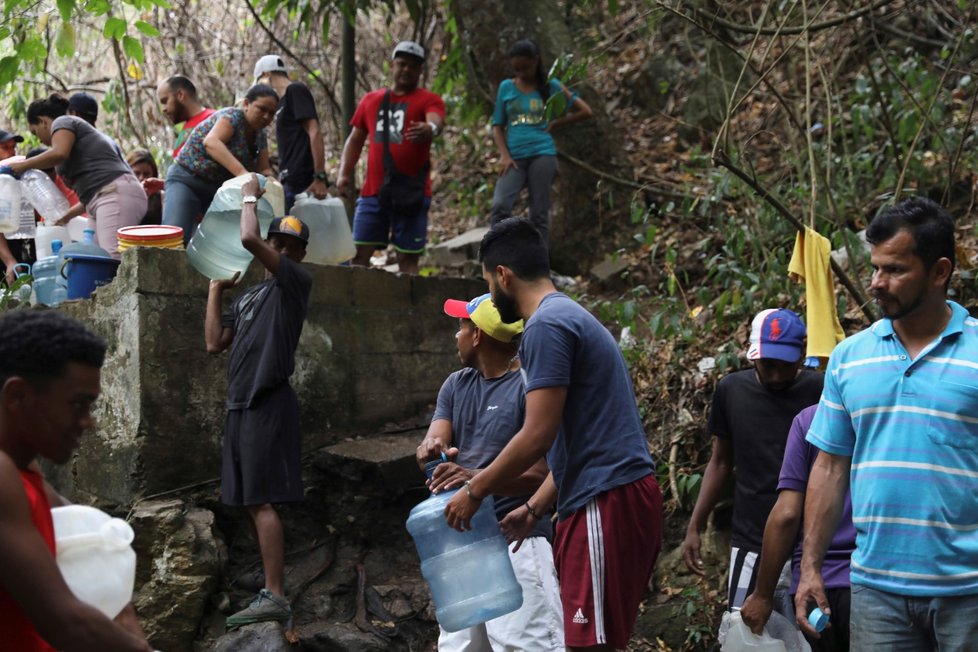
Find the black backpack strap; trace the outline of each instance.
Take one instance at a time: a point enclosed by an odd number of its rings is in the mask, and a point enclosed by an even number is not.
[[[384,169],[392,171],[396,170],[396,166],[390,150],[390,123],[391,119],[390,106],[390,98],[391,92],[388,88],[385,92],[381,108],[384,127],[384,146],[383,159]]]

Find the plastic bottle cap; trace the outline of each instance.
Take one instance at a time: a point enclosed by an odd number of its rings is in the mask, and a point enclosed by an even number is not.
[[[825,629],[829,621],[829,616],[824,613],[820,608],[816,607],[810,613],[808,617],[809,624],[819,633]]]

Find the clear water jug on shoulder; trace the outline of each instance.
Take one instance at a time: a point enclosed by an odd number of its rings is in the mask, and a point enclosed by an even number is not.
[[[242,206],[241,185],[250,177],[250,173],[228,181],[217,191],[203,219],[187,245],[187,256],[194,268],[210,280],[231,279],[235,273],[245,274],[254,256],[241,244],[240,225]],[[275,215],[273,206],[263,195],[256,204],[260,229],[263,237]],[[259,182],[264,189],[270,184],[262,175],[258,175]]]

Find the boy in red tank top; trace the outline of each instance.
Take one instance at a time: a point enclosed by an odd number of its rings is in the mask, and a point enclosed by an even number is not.
[[[50,507],[67,503],[44,480],[35,459],[40,456],[59,464],[67,462],[84,432],[95,425],[90,409],[100,392],[100,370],[105,356],[105,342],[78,322],[55,311],[11,311],[0,317],[0,432],[0,628],[3,649],[29,652],[109,650],[151,652],[130,604],[114,622],[93,607],[77,600],[65,583],[55,562],[55,543]]]

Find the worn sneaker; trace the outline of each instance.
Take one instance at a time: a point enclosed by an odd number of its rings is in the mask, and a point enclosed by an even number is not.
[[[234,614],[226,619],[226,626],[229,631],[245,625],[268,621],[276,621],[287,624],[292,618],[291,608],[286,598],[277,596],[266,589],[261,589],[256,597],[248,607]]]

